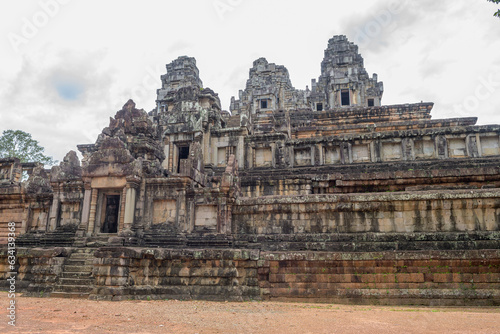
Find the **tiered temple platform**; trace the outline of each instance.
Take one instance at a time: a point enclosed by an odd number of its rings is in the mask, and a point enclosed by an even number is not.
[[[18,289],[28,295],[117,300],[133,299],[284,300],[353,303],[449,305],[500,305],[500,125],[476,125],[477,118],[431,119],[432,103],[382,105],[383,87],[376,74],[369,76],[357,48],[343,36],[334,36],[328,43],[319,78],[304,90],[294,89],[286,68],[259,57],[251,67],[247,84],[230,103],[230,112],[222,110],[218,94],[203,85],[194,58],[183,56],[168,64],[157,93],[156,108],[147,113],[129,100],[92,144],[78,145],[82,160],[71,150],[60,164],[49,170],[36,163],[24,163],[15,158],[0,159],[0,244],[0,278],[3,285],[10,269],[7,265],[9,224],[16,226]],[[30,176],[23,182],[23,171]]]

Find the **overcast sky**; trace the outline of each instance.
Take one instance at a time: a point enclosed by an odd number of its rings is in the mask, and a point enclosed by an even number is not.
[[[320,65],[329,37],[342,34],[359,45],[368,73],[377,73],[385,88],[383,105],[434,101],[433,119],[478,116],[478,124],[500,123],[500,19],[492,16],[498,6],[483,0],[364,0],[352,1],[312,0],[308,1],[276,0],[188,0],[181,1],[157,0],[128,1],[122,0],[49,0],[31,1],[5,0],[0,3],[0,99],[2,106],[0,113],[0,132],[7,129],[18,129],[31,133],[45,148],[48,155],[60,160],[78,144],[94,143],[101,130],[130,97],[139,107],[149,111],[154,108],[156,89],[160,87],[160,75],[166,72],[165,65],[181,55],[195,56],[203,84],[219,94],[224,109],[229,109],[230,98],[244,88],[252,62],[259,57],[288,68],[294,87],[302,89],[320,75]]]

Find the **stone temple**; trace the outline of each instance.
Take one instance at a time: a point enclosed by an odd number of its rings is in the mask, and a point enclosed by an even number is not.
[[[260,58],[253,62],[246,85],[230,102],[230,112],[222,110],[218,94],[203,85],[195,59],[183,56],[168,64],[157,93],[156,108],[149,113],[140,109],[129,99],[93,144],[78,145],[82,160],[71,150],[60,164],[48,170],[38,163],[22,163],[16,158],[0,159],[0,279],[5,288],[10,270],[9,263],[8,233],[15,224],[17,290],[28,295],[116,300],[135,299],[274,300],[357,303],[449,305],[500,305],[500,125],[476,125],[477,118],[430,119],[433,103],[382,105],[383,87],[376,74],[368,75],[357,46],[340,35],[329,40],[319,75],[305,91],[293,87],[287,68]],[[23,171],[30,175],[26,182],[21,181]]]

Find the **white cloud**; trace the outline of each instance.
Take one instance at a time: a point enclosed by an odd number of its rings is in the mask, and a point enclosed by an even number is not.
[[[41,53],[24,56],[22,68],[10,82],[9,87],[3,91],[1,97],[5,104],[9,106],[8,112],[3,112],[0,116],[1,130],[10,129],[20,129],[31,133],[46,149],[46,153],[59,160],[71,149],[76,149],[76,144],[93,141],[98,132],[96,128],[105,125],[109,116],[113,115],[113,83],[116,79],[111,69],[104,70],[100,68],[100,61],[105,55],[99,52],[79,53],[66,50],[54,52],[50,49],[45,49]],[[74,95],[67,91],[66,97],[60,92],[65,87],[78,90],[78,94]],[[75,98],[68,99],[68,94]]]

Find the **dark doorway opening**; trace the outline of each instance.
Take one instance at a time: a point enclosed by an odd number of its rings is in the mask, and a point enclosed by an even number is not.
[[[120,195],[106,195],[105,197],[106,201],[106,205],[104,221],[103,221],[101,233],[117,233],[118,229],[118,222],[120,202]]]
[[[374,99],[368,99],[368,105],[369,107],[373,107],[374,105]]]
[[[317,105],[317,111],[323,111],[323,104],[321,103],[317,103],[316,107]]]
[[[261,105],[261,109],[267,109],[268,107],[268,101],[266,100],[261,100],[260,103]]]
[[[350,104],[350,97],[349,90],[342,90],[341,93],[341,102],[342,106],[349,106]]]
[[[185,160],[188,159],[189,155],[189,146],[182,146],[184,147],[179,147],[179,151],[177,169],[177,173],[181,172],[180,171],[181,160]]]

